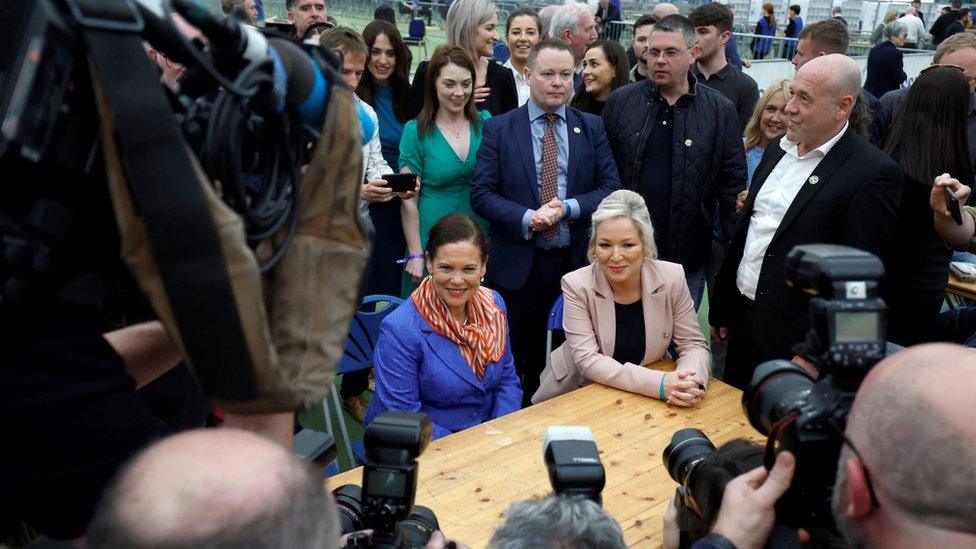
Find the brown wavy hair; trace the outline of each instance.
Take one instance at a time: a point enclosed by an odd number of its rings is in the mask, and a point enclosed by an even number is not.
[[[417,121],[418,133],[421,138],[435,127],[435,117],[440,106],[437,96],[436,82],[444,67],[452,63],[470,72],[472,83],[472,92],[467,101],[464,108],[465,117],[476,130],[480,130],[481,119],[474,104],[475,67],[471,58],[465,50],[457,46],[442,45],[435,50],[428,63],[424,77],[424,95],[422,108],[416,119]]]
[[[385,21],[379,20],[374,20],[365,27],[363,33],[363,38],[367,46],[371,50],[378,36],[385,35],[392,45],[396,59],[396,64],[390,78],[390,85],[392,93],[394,113],[398,120],[405,122],[410,119],[409,114],[409,98],[410,86],[408,76],[409,71],[407,49],[401,35],[395,26]],[[375,108],[375,82],[371,72],[367,69],[364,73],[356,92],[360,99]],[[367,65],[371,61],[368,53],[367,58]]]

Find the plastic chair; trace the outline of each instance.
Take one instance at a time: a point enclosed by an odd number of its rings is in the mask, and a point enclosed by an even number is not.
[[[553,349],[553,332],[556,330],[563,331],[563,310],[564,302],[563,295],[559,294],[549,313],[547,321],[546,354],[545,363],[546,368],[550,367],[551,358],[550,356]]]
[[[408,35],[403,38],[404,43],[408,46],[416,46],[423,51],[424,59],[428,57],[427,49],[426,26],[423,19],[415,18],[410,21],[408,29]]]
[[[372,295],[364,298],[360,308],[353,317],[350,323],[343,356],[337,367],[337,375],[369,369],[373,367],[373,354],[379,335],[382,320],[404,302],[401,298],[385,295]],[[331,406],[334,406],[341,434],[350,463],[355,467],[356,461],[346,424],[344,420],[337,382],[333,380],[329,393],[322,402],[327,432],[334,437],[334,433]],[[364,306],[384,302],[388,305],[375,311],[363,310]]]

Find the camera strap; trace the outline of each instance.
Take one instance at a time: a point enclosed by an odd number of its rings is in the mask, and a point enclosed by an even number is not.
[[[88,47],[92,78],[103,127],[107,172],[122,176],[129,195],[123,199],[142,223],[136,227],[148,240],[152,259],[133,268],[141,284],[145,284],[140,269],[157,269],[165,294],[165,303],[153,303],[161,317],[171,315],[178,333],[170,333],[178,342],[207,394],[218,399],[252,399],[259,395],[254,369],[216,221],[209,207],[200,168],[194,163],[159,82],[159,77],[146,54],[140,34],[144,23],[131,0],[66,0]]]

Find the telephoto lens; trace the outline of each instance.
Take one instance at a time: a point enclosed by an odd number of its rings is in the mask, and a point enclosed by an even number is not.
[[[663,462],[673,480],[684,487],[689,476],[697,465],[715,452],[715,447],[705,434],[700,429],[686,428],[673,433],[671,441],[662,454]]]
[[[429,507],[419,506],[414,506],[412,513],[405,519],[399,522],[398,527],[400,537],[405,547],[412,548],[425,548],[433,532],[439,529],[439,523],[434,513]]]
[[[349,484],[338,487],[333,491],[339,518],[341,530],[342,534],[347,534],[367,529],[368,527],[362,505],[362,492],[360,487],[352,484]]]
[[[771,360],[757,366],[752,379],[743,394],[742,401],[744,410],[752,426],[762,434],[768,435],[772,426],[805,403],[815,384],[814,380],[802,369],[791,362],[784,360]]]

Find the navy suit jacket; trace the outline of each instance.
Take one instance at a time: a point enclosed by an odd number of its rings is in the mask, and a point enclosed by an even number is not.
[[[474,211],[490,224],[489,254],[487,276],[492,283],[513,290],[521,289],[527,279],[535,254],[534,238],[526,240],[523,235],[522,219],[526,211],[540,208],[540,186],[537,175],[527,105],[485,121],[482,143],[478,151],[476,167],[471,183],[471,204]],[[568,158],[566,199],[575,198],[580,205],[580,216],[570,222],[570,245],[575,269],[584,265],[591,215],[602,200],[621,185],[602,121],[599,117],[566,107],[569,153]]]

